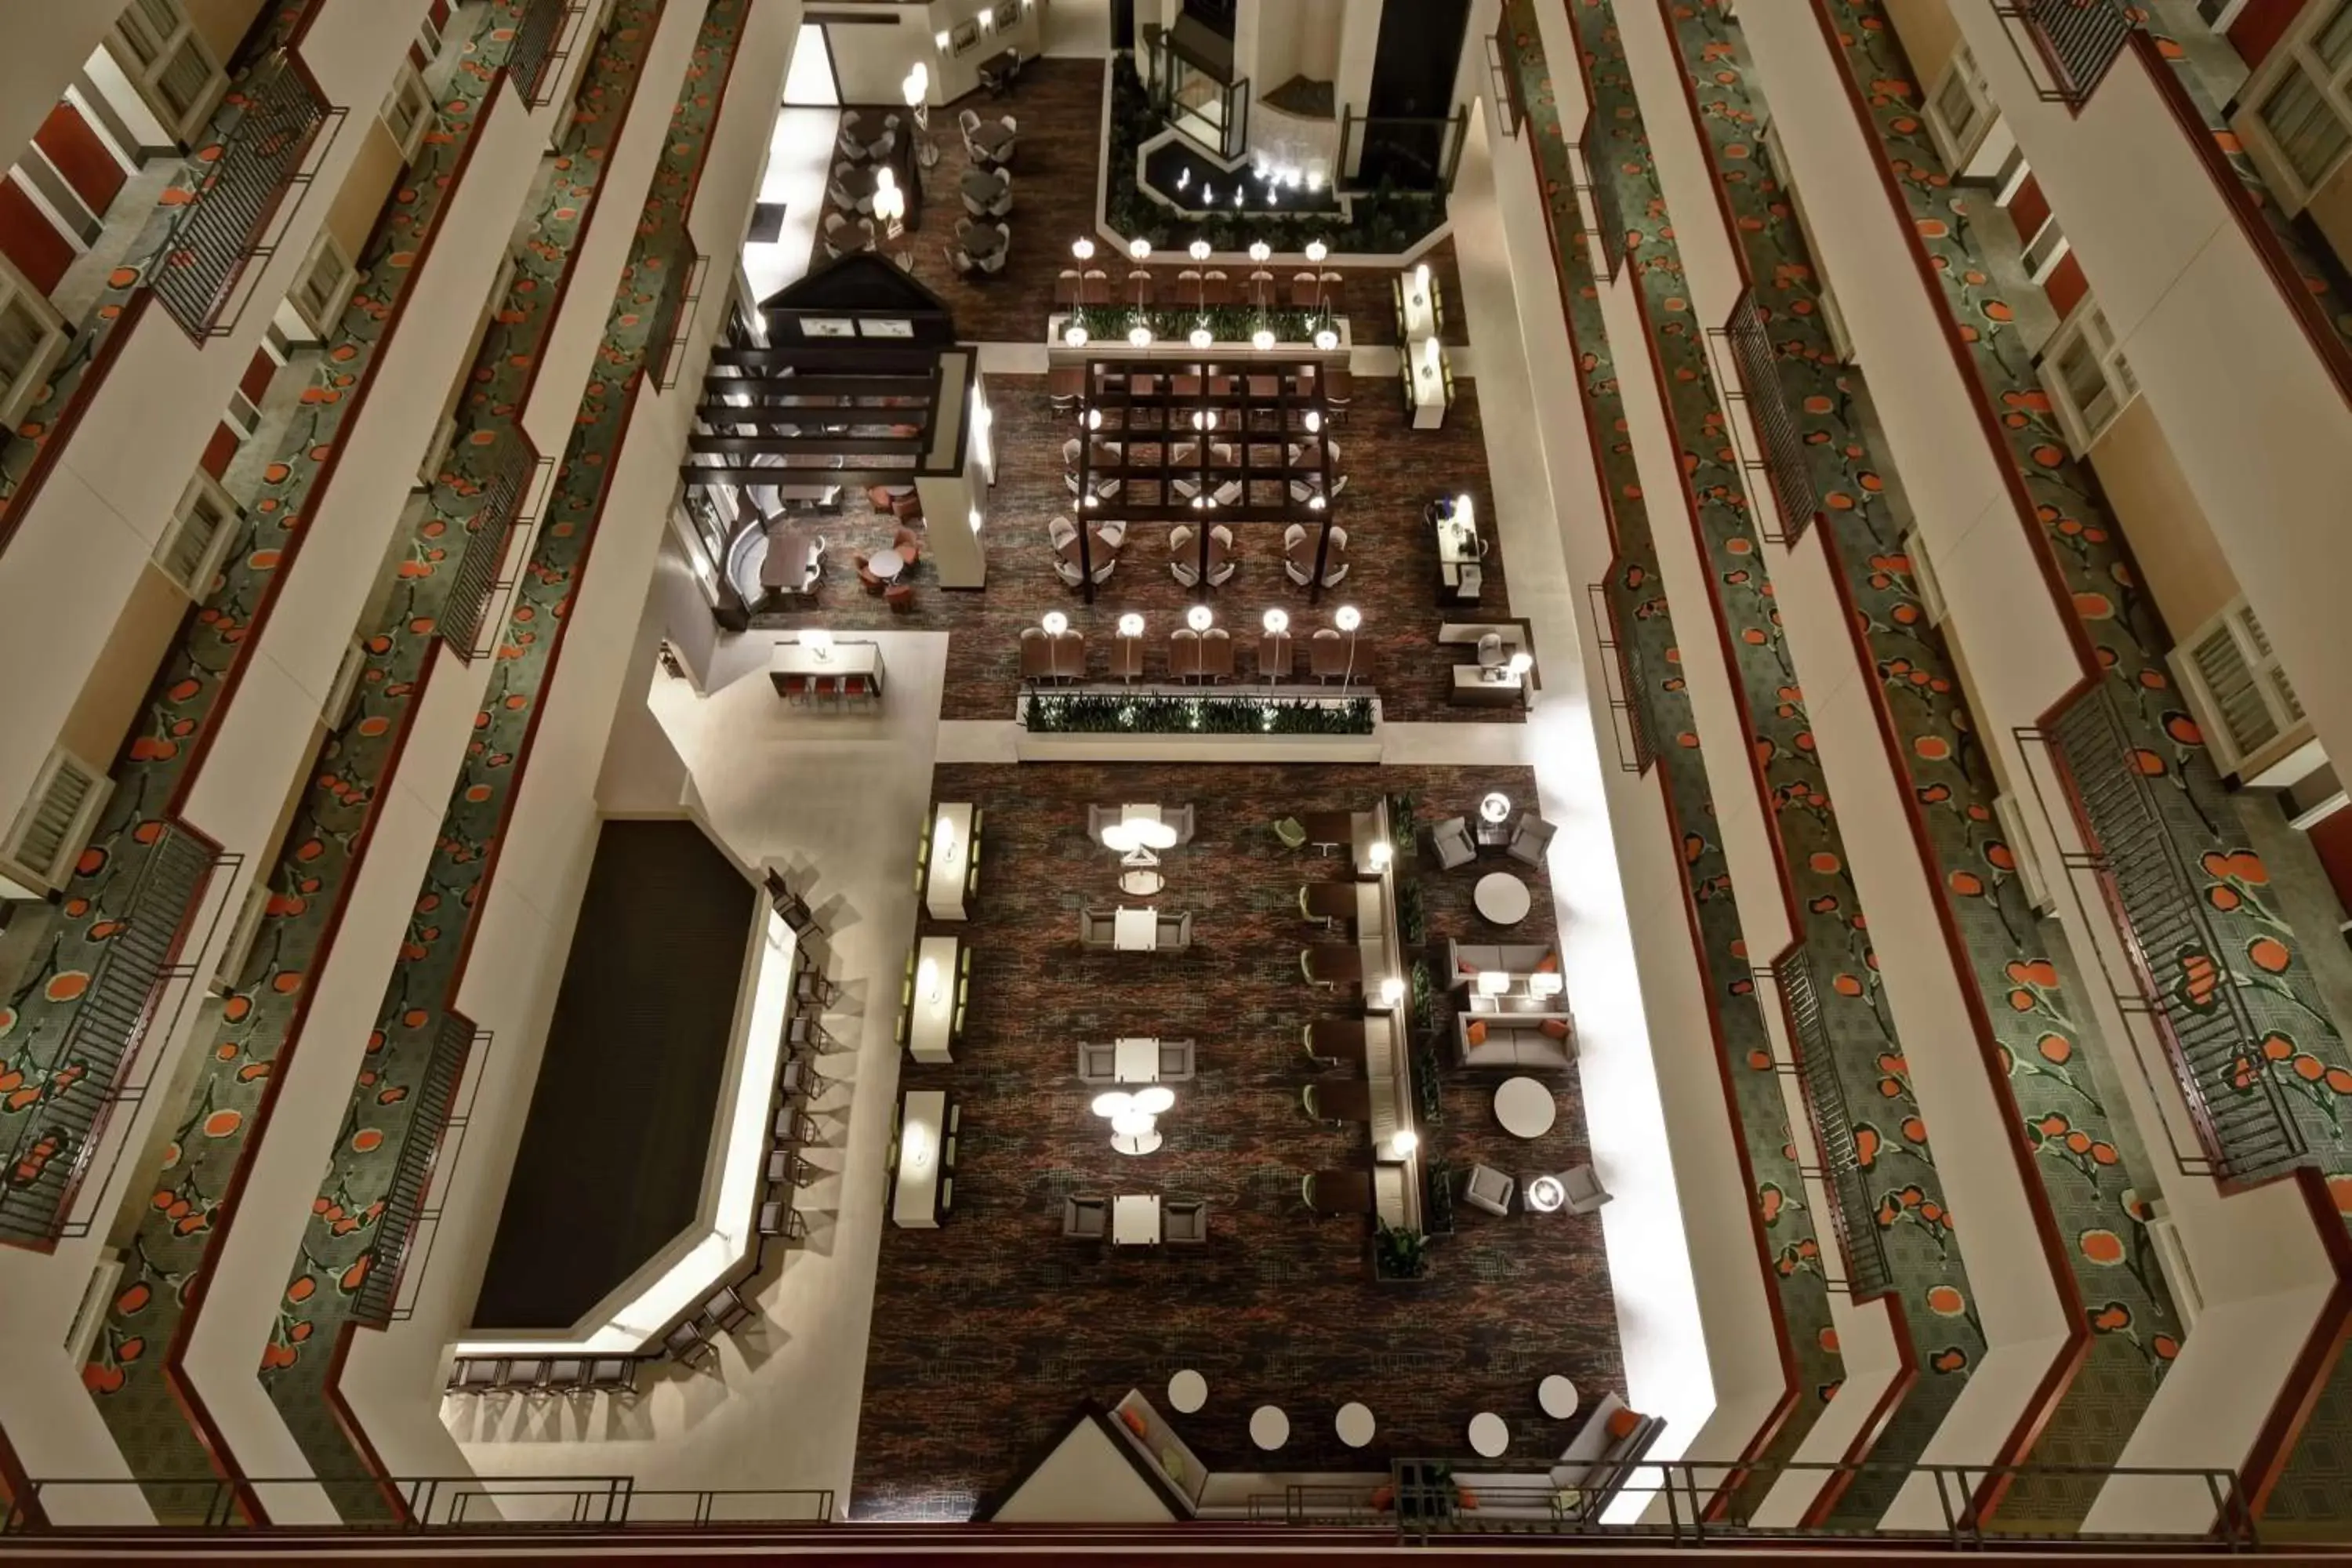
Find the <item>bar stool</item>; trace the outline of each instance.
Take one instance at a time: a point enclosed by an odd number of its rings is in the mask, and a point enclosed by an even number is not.
[[[795,980],[794,993],[796,1001],[803,1005],[830,1005],[839,995],[838,985],[816,970],[803,970]]]

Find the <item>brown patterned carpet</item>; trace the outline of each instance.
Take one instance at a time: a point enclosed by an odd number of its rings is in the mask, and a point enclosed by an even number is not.
[[[924,172],[922,225],[900,246],[913,256],[915,275],[949,302],[963,342],[1043,343],[1058,270],[1076,264],[1067,247],[1081,234],[1098,238],[1094,215],[1101,170],[1102,64],[1089,59],[1046,58],[1025,63],[1013,96],[999,101],[979,93],[931,110],[929,140],[940,153],[936,165]],[[954,272],[944,247],[953,243],[955,221],[965,215],[959,192],[971,163],[961,139],[958,113],[968,107],[989,122],[1011,113],[1020,129],[1013,163],[1012,253],[1003,274],[970,282]],[[1398,341],[1391,290],[1393,268],[1347,268],[1336,309],[1350,319],[1353,342],[1391,345]],[[1451,343],[1467,343],[1454,243],[1449,236],[1426,255],[1447,305],[1444,336]],[[1092,263],[1124,278],[1128,263],[1104,245]],[[903,105],[856,106],[870,125],[890,113],[906,114]],[[1172,258],[1161,258],[1166,273],[1181,269]],[[1279,276],[1300,269],[1295,257]]]
[[[912,614],[895,614],[859,586],[853,557],[888,548],[898,525],[855,495],[819,528],[828,542],[825,573],[811,609],[755,616],[755,626],[944,630],[953,633],[942,717],[952,720],[1011,718],[1019,689],[1019,633],[1059,608],[1089,640],[1089,669],[1104,679],[1119,615],[1138,611],[1147,617],[1147,671],[1165,672],[1168,637],[1196,597],[1169,572],[1166,524],[1132,527],[1118,570],[1090,606],[1055,574],[1047,529],[1053,517],[1073,515],[1060,447],[1077,428],[1072,416],[1053,414],[1043,376],[989,376],[1000,459],[988,525],[989,584],[983,591],[943,591],[927,561],[906,579],[916,590]],[[1421,514],[1430,499],[1467,489],[1485,520],[1494,516],[1475,383],[1463,379],[1445,426],[1436,431],[1409,430],[1394,391],[1381,383],[1361,384],[1347,422],[1334,430],[1350,483],[1334,507],[1349,536],[1350,575],[1317,605],[1282,574],[1279,524],[1239,526],[1240,572],[1209,595],[1219,621],[1249,647],[1237,652],[1237,670],[1255,671],[1255,639],[1265,609],[1284,606],[1300,640],[1345,603],[1363,612],[1357,670],[1377,685],[1389,721],[1524,721],[1518,710],[1452,705],[1451,667],[1469,653],[1433,641],[1448,613],[1437,605],[1437,546]],[[1506,563],[1498,543],[1487,555],[1482,607],[1459,618],[1504,618],[1509,601]]]
[[[1137,1385],[1163,1405],[1168,1375],[1189,1365],[1207,1376],[1209,1402],[1176,1426],[1211,1469],[1377,1469],[1393,1454],[1468,1455],[1465,1424],[1482,1409],[1503,1415],[1514,1436],[1505,1464],[1537,1464],[1565,1445],[1572,1425],[1541,1416],[1534,1385],[1553,1371],[1575,1378],[1588,1401],[1622,1383],[1621,1357],[1598,1217],[1457,1211],[1458,1235],[1437,1243],[1428,1279],[1376,1285],[1369,1276],[1367,1220],[1308,1218],[1299,1205],[1299,1177],[1316,1168],[1370,1165],[1368,1132],[1311,1125],[1299,1110],[1301,1023],[1346,1009],[1309,993],[1297,973],[1297,948],[1313,935],[1295,907],[1301,880],[1340,875],[1342,861],[1282,848],[1270,824],[1294,811],[1368,807],[1381,792],[1414,791],[1423,824],[1469,809],[1488,788],[1532,798],[1532,772],[1509,769],[954,765],[938,770],[935,796],[984,807],[983,881],[971,922],[930,928],[963,933],[975,947],[969,1032],[954,1066],[905,1065],[907,1087],[946,1087],[963,1108],[953,1209],[940,1230],[883,1229],[852,1506],[855,1518],[961,1518],[1018,1474],[1087,1397],[1108,1405]],[[1165,855],[1162,908],[1194,910],[1194,946],[1181,956],[1082,953],[1074,928],[1081,906],[1118,902],[1116,858],[1087,837],[1086,805],[1137,800],[1196,805],[1198,837]],[[1075,1041],[1131,1033],[1195,1039],[1201,1071],[1161,1122],[1166,1146],[1141,1160],[1116,1154],[1075,1073]],[[1433,1148],[1460,1172],[1483,1160],[1521,1178],[1584,1159],[1584,1117],[1573,1074],[1552,1078],[1562,1112],[1554,1131],[1530,1145],[1502,1133],[1491,1112],[1496,1075],[1447,1074]],[[1211,1206],[1206,1247],[1132,1256],[1060,1237],[1063,1198],[1126,1191],[1204,1198]],[[1537,907],[1511,935],[1533,942],[1555,935],[1548,889],[1534,869],[1496,857],[1450,874],[1421,861],[1430,937],[1497,937],[1469,904],[1475,876],[1505,866],[1528,876]],[[1248,1441],[1248,1413],[1268,1402],[1290,1414],[1290,1443],[1269,1460]],[[1360,1398],[1373,1409],[1380,1431],[1368,1449],[1346,1450],[1331,1428],[1338,1405]]]

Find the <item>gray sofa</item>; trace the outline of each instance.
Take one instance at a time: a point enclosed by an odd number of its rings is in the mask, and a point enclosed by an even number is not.
[[[1462,1012],[1455,1015],[1455,1038],[1458,1065],[1467,1069],[1562,1071],[1573,1065],[1576,1056],[1572,1026],[1566,1013]]]
[[[1447,944],[1447,984],[1454,987],[1465,984],[1476,973],[1497,969],[1518,976],[1537,972],[1549,960],[1557,967],[1555,950],[1544,944],[1466,944],[1449,938]]]
[[[1461,1522],[1476,1524],[1482,1515],[1501,1524],[1513,1518],[1551,1518],[1556,1508],[1569,1519],[1594,1521],[1639,1470],[1639,1462],[1663,1432],[1664,1418],[1632,1413],[1617,1394],[1610,1391],[1598,1398],[1574,1436],[1548,1472],[1453,1473],[1453,1482],[1480,1498],[1479,1510],[1463,1513]],[[1611,1432],[1612,1423],[1622,1412],[1633,1415],[1622,1435]]]

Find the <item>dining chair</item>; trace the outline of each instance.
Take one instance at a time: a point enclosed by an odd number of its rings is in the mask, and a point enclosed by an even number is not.
[[[1310,985],[1328,989],[1333,989],[1333,982],[1318,977],[1315,972],[1312,948],[1302,948],[1299,954],[1299,962],[1304,980]]]
[[[591,1358],[587,1375],[582,1385],[583,1392],[607,1394],[618,1396],[636,1394],[635,1376],[637,1363],[635,1357],[614,1356]]]
[[[805,1187],[818,1178],[818,1169],[803,1158],[795,1149],[777,1149],[770,1151],[765,1173],[767,1183],[772,1186]]]
[[[822,1131],[817,1124],[798,1103],[785,1103],[778,1108],[772,1127],[772,1135],[775,1148],[811,1146],[821,1143]]]
[[[771,1199],[762,1202],[758,1219],[758,1233],[763,1238],[806,1239],[805,1219],[784,1199]],[[895,1151],[889,1165],[896,1168]]]
[[[459,1358],[454,1364],[446,1387],[448,1392],[481,1394],[494,1390],[500,1385],[503,1376],[503,1362],[494,1358]]]
[[[1278,840],[1286,847],[1295,850],[1304,847],[1307,841],[1306,827],[1295,817],[1285,817],[1272,825]]]
[[[727,1285],[721,1287],[708,1299],[703,1308],[703,1313],[711,1322],[718,1332],[730,1333],[754,1315],[752,1310],[742,1299],[734,1286]]]
[[[664,1352],[682,1365],[691,1366],[703,1356],[716,1354],[716,1348],[705,1336],[699,1322],[692,1318],[676,1327],[664,1338]]]

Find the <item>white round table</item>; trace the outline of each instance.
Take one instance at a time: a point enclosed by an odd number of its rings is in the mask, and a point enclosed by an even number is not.
[[[1531,895],[1525,882],[1514,873],[1496,870],[1481,877],[1474,888],[1474,904],[1483,918],[1496,924],[1512,925],[1526,918],[1531,909]]]
[[[1468,1426],[1469,1441],[1474,1450],[1483,1458],[1493,1458],[1501,1456],[1508,1447],[1509,1437],[1508,1427],[1501,1416],[1490,1412],[1482,1412],[1473,1417]]]
[[[1361,1448],[1370,1441],[1376,1430],[1376,1420],[1369,1407],[1360,1402],[1351,1402],[1340,1407],[1337,1414],[1335,1424],[1337,1434],[1343,1444],[1351,1448]]]
[[[1121,874],[1119,884],[1122,891],[1136,897],[1149,897],[1162,891],[1165,886],[1164,877],[1158,871],[1147,868],[1128,870]]]
[[[1204,1405],[1207,1394],[1207,1384],[1204,1376],[1196,1370],[1183,1369],[1172,1375],[1168,1385],[1168,1397],[1171,1407],[1181,1414],[1197,1413]]]
[[[1254,1412],[1249,1421],[1249,1432],[1254,1444],[1263,1450],[1271,1451],[1280,1448],[1286,1444],[1289,1434],[1289,1424],[1286,1414],[1278,1406],[1262,1405]]]
[[[1571,1380],[1562,1374],[1549,1374],[1541,1380],[1538,1390],[1539,1405],[1547,1415],[1555,1419],[1565,1419],[1574,1414],[1579,1403],[1579,1394]]]
[[[1164,1142],[1163,1135],[1155,1130],[1139,1135],[1132,1136],[1113,1134],[1111,1143],[1117,1152],[1132,1156],[1147,1155],[1159,1150]]]
[[[865,569],[873,575],[885,581],[895,579],[904,570],[905,559],[894,548],[872,552],[868,556]]]
[[[1557,1118],[1557,1103],[1550,1089],[1538,1079],[1522,1076],[1506,1079],[1496,1090],[1494,1105],[1497,1120],[1507,1132],[1525,1141],[1538,1138],[1551,1130]]]

